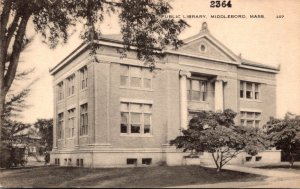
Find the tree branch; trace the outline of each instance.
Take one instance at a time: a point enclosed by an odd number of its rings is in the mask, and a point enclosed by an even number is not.
[[[22,47],[23,40],[25,35],[26,28],[28,20],[29,20],[30,14],[25,14],[27,15],[24,15],[20,23],[15,39],[13,47],[13,49],[9,64],[8,69],[4,77],[4,82],[5,88],[4,86],[5,91],[8,91],[15,77],[16,72],[18,65],[18,63]]]
[[[0,56],[0,64],[4,64],[5,62],[5,53],[3,53],[4,45],[5,47],[5,42],[6,26],[9,20],[10,10],[11,12],[12,1],[10,0],[4,0],[4,4],[3,11],[0,16],[0,51],[1,49]],[[3,71],[5,70],[1,70],[1,72]]]
[[[234,157],[242,151],[236,151],[232,156],[228,156],[231,158],[229,159],[226,161],[225,161],[223,165],[225,165],[227,163]]]
[[[9,45],[14,33],[16,30],[17,29],[20,17],[20,16],[17,12],[12,22],[7,31],[6,38],[6,43],[5,45],[6,47],[9,46]]]

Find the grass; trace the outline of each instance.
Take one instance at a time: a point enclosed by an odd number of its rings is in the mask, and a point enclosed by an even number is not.
[[[135,187],[133,188],[154,187],[166,187],[187,185],[194,184],[207,184],[234,181],[260,181],[264,179],[262,176],[226,170],[223,170],[217,174],[216,169],[197,166],[174,166],[170,167],[166,166],[160,166],[158,167],[146,167],[124,168],[97,168],[93,169],[85,168],[57,167],[42,167],[27,169],[3,170],[0,175],[0,185],[5,188],[12,187],[105,187],[128,188]]]
[[[268,169],[277,170],[289,172],[296,173],[300,174],[299,169],[300,171],[300,165],[295,165],[291,168],[290,169],[290,165],[286,164],[273,164],[275,165],[269,164],[271,165],[267,165],[256,167],[257,168],[264,169]]]

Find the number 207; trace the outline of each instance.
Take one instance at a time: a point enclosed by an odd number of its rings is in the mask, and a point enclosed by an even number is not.
[[[232,6],[231,1],[230,0],[228,1],[221,1],[223,2],[219,1],[211,1],[210,4],[211,2],[210,7],[212,8],[216,8],[214,7],[218,8],[223,7],[223,8],[227,7],[231,8]]]

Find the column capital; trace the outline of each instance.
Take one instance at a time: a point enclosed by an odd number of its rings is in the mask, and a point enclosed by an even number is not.
[[[215,79],[215,81],[221,81],[225,83],[227,83],[227,78],[224,76],[220,76],[218,75]]]
[[[191,73],[188,71],[184,70],[180,70],[179,73],[180,77],[181,76],[191,77]]]

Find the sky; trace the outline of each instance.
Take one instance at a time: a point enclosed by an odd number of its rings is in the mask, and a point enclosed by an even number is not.
[[[300,1],[296,0],[231,0],[232,8],[210,8],[210,0],[203,0],[199,1],[189,0],[174,0],[170,2],[173,8],[170,15],[184,17],[188,17],[188,15],[205,15],[205,18],[189,18],[185,19],[190,26],[179,37],[183,39],[196,34],[200,31],[203,21],[207,22],[209,32],[237,55],[241,53],[243,58],[274,66],[280,65],[280,72],[277,76],[277,117],[281,117],[288,111],[293,113],[300,114],[300,7]],[[69,40],[67,44],[60,45],[55,49],[49,49],[48,46],[42,43],[42,36],[36,35],[34,41],[31,45],[21,56],[20,69],[29,69],[35,67],[35,71],[31,76],[31,80],[30,79],[15,83],[14,88],[16,91],[23,88],[32,80],[39,79],[32,87],[31,93],[27,100],[28,108],[19,119],[25,122],[31,123],[35,121],[39,118],[49,118],[53,117],[53,87],[52,78],[48,70],[53,67],[61,60],[74,50],[81,42],[78,31]],[[118,34],[120,30],[118,23],[117,17],[112,16],[106,18],[101,27],[103,34]],[[244,15],[248,18],[211,18],[211,15]],[[34,35],[33,25],[28,24],[28,35]],[[264,15],[264,18],[251,19],[249,15]]]

